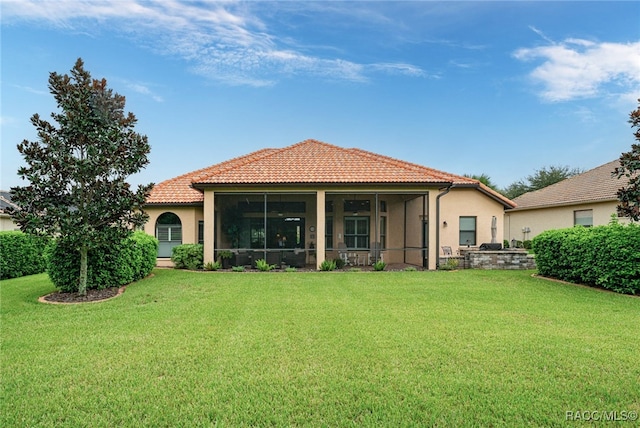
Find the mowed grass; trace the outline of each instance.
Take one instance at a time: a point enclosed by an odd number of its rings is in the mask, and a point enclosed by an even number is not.
[[[155,269],[154,276],[129,286],[122,296],[106,302],[78,305],[49,305],[36,302],[38,297],[54,290],[45,274],[1,282],[2,402],[0,425],[4,427],[90,426],[95,427],[136,426],[173,427],[218,426],[563,426],[568,412],[640,412],[640,299],[532,278],[530,272],[484,271],[434,272],[245,273],[203,273]]]

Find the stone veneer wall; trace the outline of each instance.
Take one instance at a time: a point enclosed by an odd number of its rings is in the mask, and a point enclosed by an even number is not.
[[[522,250],[502,250],[498,251],[472,251],[465,254],[465,264],[467,268],[476,269],[489,269],[516,270],[535,269],[536,267],[534,255]]]

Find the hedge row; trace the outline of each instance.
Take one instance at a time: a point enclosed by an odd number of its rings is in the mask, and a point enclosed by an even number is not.
[[[143,278],[150,274],[156,263],[158,244],[157,239],[140,231],[134,233],[118,245],[100,248],[89,251],[88,258],[88,272],[87,289],[102,289],[115,286],[121,286]],[[59,240],[49,247],[47,253],[47,270],[50,278],[57,288],[65,292],[74,292],[78,290],[80,263],[80,255],[78,250]]]
[[[536,257],[537,270],[542,275],[573,282],[602,287],[616,292],[630,294],[640,294],[640,225],[636,224],[622,225],[615,223],[610,225],[587,228],[579,226],[570,229],[550,230],[535,237],[533,241],[533,247]]]
[[[186,269],[195,270],[203,268],[203,244],[182,244],[172,248],[172,254],[171,259],[174,264],[174,267],[178,269]]]
[[[0,279],[8,279],[45,272],[46,264],[43,255],[46,247],[49,241],[47,238],[35,236],[18,231],[4,231],[0,233]]]

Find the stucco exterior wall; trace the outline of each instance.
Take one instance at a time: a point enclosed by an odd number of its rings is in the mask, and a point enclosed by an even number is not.
[[[504,206],[500,203],[473,189],[453,189],[440,199],[440,237],[440,246],[451,246],[454,256],[460,247],[466,247],[465,243],[460,243],[460,216],[476,216],[476,243],[475,247],[479,247],[482,243],[491,243],[491,229],[492,219],[495,215],[497,221],[496,242],[502,243],[504,234]],[[442,249],[438,248],[439,254],[442,254]]]
[[[144,228],[144,232],[152,236],[156,236],[156,232],[155,228],[158,217],[166,212],[171,212],[175,214],[180,218],[182,225],[182,244],[193,244],[198,242],[198,222],[203,220],[203,210],[201,207],[183,206],[174,206],[160,207],[154,206],[145,208],[145,212],[149,215],[149,219]]]
[[[608,202],[594,203],[543,208],[538,209],[506,211],[504,217],[504,232],[505,239],[510,240],[515,239],[520,241],[533,239],[534,237],[547,230],[569,228],[574,226],[574,212],[578,210],[593,210],[593,226],[609,224],[612,214],[616,213],[617,202],[613,201]],[[627,219],[619,218],[619,222],[627,222]],[[528,228],[531,232],[523,233],[524,228]]]
[[[7,214],[1,214],[0,217],[0,231],[10,231],[19,230],[19,227],[12,221],[10,216]]]

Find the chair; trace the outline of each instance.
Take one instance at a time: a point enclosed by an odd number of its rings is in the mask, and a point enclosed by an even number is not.
[[[442,246],[443,256],[444,254],[444,260],[447,264],[449,257],[452,257],[452,248],[449,246]]]

